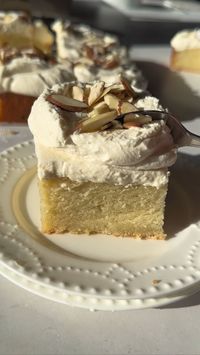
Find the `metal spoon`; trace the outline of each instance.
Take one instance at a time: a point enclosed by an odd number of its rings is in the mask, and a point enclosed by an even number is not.
[[[181,124],[179,120],[170,113],[169,112],[152,110],[142,110],[138,111],[132,112],[131,113],[139,115],[147,115],[151,117],[153,121],[158,120],[164,120],[169,128],[170,128],[172,136],[173,136],[174,142],[178,147],[185,146],[187,146],[200,147],[200,136],[197,135],[189,131]],[[123,119],[126,115],[130,114],[130,112],[122,114],[116,118],[120,119]]]

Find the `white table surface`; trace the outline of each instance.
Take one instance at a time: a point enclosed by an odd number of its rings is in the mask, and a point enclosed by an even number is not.
[[[92,312],[82,309],[74,308],[45,299],[30,293],[15,285],[0,275],[0,355],[18,354],[23,355],[35,354],[39,355],[52,354],[85,354],[89,355],[110,354],[200,354],[200,292],[177,303],[172,304],[159,309],[151,309],[113,312]],[[13,128],[11,129],[20,132],[16,135],[0,136],[0,151],[16,143],[30,138],[31,136],[27,128]],[[141,59],[144,55],[144,49],[133,50],[135,57]],[[158,51],[151,51],[151,61],[158,60]],[[166,52],[161,51],[160,61],[167,61]]]

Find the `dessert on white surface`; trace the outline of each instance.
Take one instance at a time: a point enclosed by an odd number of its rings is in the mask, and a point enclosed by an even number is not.
[[[140,97],[131,87],[125,79],[121,78],[120,82],[110,85],[102,81],[91,83],[85,83],[73,82],[55,86],[51,89],[46,89],[35,102],[28,120],[29,126],[34,136],[35,145],[38,162],[38,172],[41,202],[41,211],[42,231],[48,233],[58,233],[69,232],[94,234],[99,233],[148,239],[164,239],[165,235],[163,229],[164,208],[169,175],[168,168],[176,161],[176,149],[169,129],[163,121],[155,122],[150,117],[133,114],[139,109],[160,109],[158,100],[150,96]],[[118,119],[119,114],[133,112],[123,118]]]
[[[196,28],[195,29],[185,30],[179,32],[175,34],[171,41],[172,54],[171,55],[171,68],[180,71],[185,71],[197,73],[200,73],[200,29]]]

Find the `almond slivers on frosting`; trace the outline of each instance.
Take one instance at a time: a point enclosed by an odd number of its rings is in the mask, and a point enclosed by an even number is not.
[[[138,115],[133,112],[138,110],[134,104],[137,96],[132,88],[125,78],[121,78],[118,83],[108,86],[102,80],[93,84],[89,84],[85,85],[76,83],[66,89],[63,94],[51,94],[46,99],[52,104],[59,107],[64,110],[71,112],[84,113],[75,129],[80,133],[86,133],[113,129],[111,130],[122,128],[127,129],[133,127],[141,127],[145,124],[151,122],[151,118],[146,116]],[[128,113],[123,119],[123,114]],[[70,119],[68,115],[66,119]]]

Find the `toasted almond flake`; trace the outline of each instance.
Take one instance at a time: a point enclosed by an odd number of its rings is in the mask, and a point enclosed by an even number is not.
[[[112,69],[116,68],[119,64],[119,58],[115,57],[117,56],[111,55],[110,56],[106,58],[104,62],[102,63],[102,67],[105,69]]]
[[[133,97],[137,97],[138,96],[136,92],[135,92],[126,78],[124,78],[121,74],[120,79],[120,81],[122,84],[124,88],[128,93],[129,95]]]
[[[105,103],[108,105],[111,110],[116,109],[114,110],[118,110],[120,104],[120,100],[113,94],[110,93],[106,95],[105,94],[104,99]]]
[[[136,127],[141,127],[141,124],[137,122],[132,122],[134,121],[130,122],[125,122],[123,125],[123,127],[129,129],[127,128]]]
[[[73,86],[72,89],[72,97],[75,99],[83,102],[84,96],[84,90],[81,88],[77,86]]]
[[[127,102],[123,102],[120,106],[120,113],[125,113],[135,111],[137,111],[137,108],[132,104],[126,101]]]
[[[154,279],[153,281],[152,279],[152,283],[153,285],[157,285],[162,281],[158,279]]]
[[[78,100],[72,99],[74,98],[67,97],[63,95],[59,94],[52,94],[47,97],[47,100],[53,104],[67,111],[76,112],[81,112],[85,111],[88,107],[89,106],[85,103]]]
[[[83,101],[87,103],[88,103],[88,99],[90,92],[90,86],[87,86],[87,84],[84,88],[84,94]]]
[[[72,87],[70,85],[66,85],[68,86],[65,86],[63,93],[63,95],[67,97],[71,97],[72,91]]]
[[[126,123],[127,122],[132,122],[141,124],[141,125],[149,123],[153,120],[152,119],[150,116],[140,114],[140,115],[132,113],[128,113],[130,114],[126,114],[124,118],[124,122]]]
[[[100,130],[101,130],[102,127],[108,123],[113,121],[116,118],[117,114],[115,110],[108,112],[98,115],[92,117],[88,119],[86,119],[80,122],[77,128],[78,128],[80,132],[85,133],[94,132]]]
[[[120,83],[116,83],[118,84],[114,84],[110,85],[104,89],[103,94],[102,92],[101,98],[105,96],[107,94],[111,92],[114,93],[119,93],[124,90],[124,88],[122,84]]]
[[[93,111],[91,111],[95,114],[99,114],[109,112],[109,108],[107,104],[103,101],[101,102],[100,102],[93,107]]]
[[[101,96],[104,90],[105,83],[102,81],[103,82],[98,82],[91,87],[88,99],[88,105],[90,106],[96,102]]]

